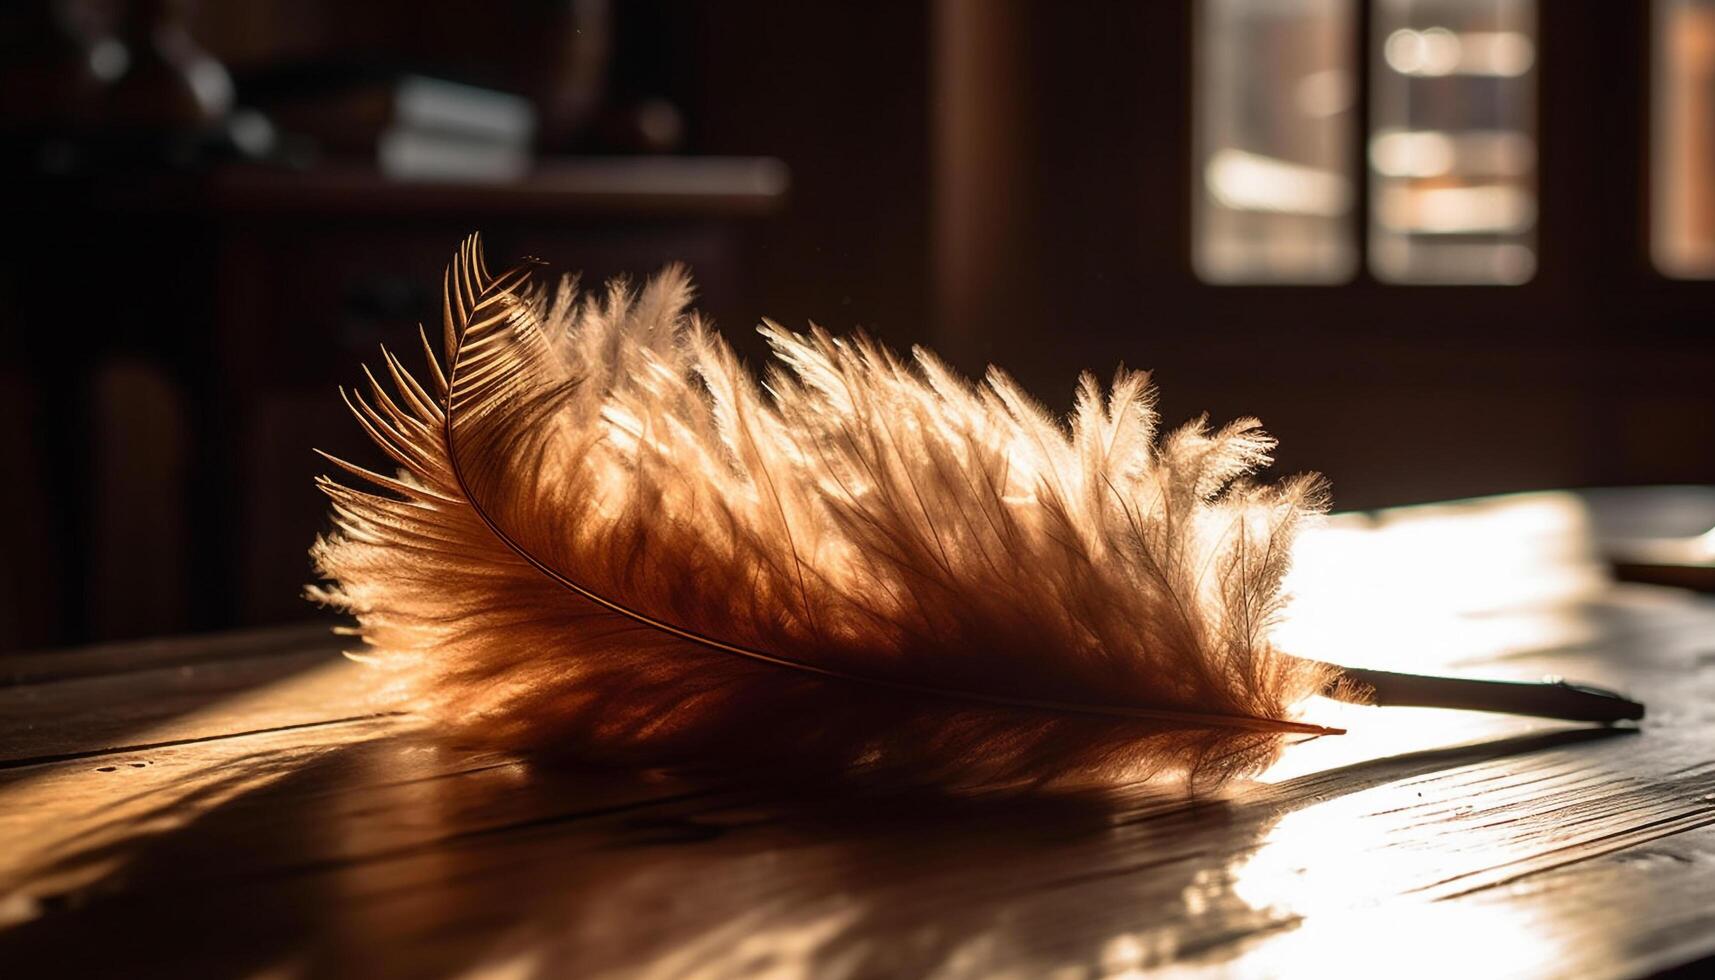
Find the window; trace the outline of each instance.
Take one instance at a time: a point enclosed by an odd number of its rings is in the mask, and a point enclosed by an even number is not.
[[[1651,251],[1655,266],[1665,275],[1681,278],[1715,278],[1715,3],[1710,0],[1657,0],[1654,6],[1652,121],[1652,214]]]
[[[1358,252],[1352,217],[1356,182],[1352,173],[1355,80],[1350,56],[1355,32],[1354,0],[1209,0],[1200,5],[1195,139],[1199,193],[1195,215],[1194,262],[1199,276],[1208,282],[1341,282],[1352,277]]]
[[[1536,162],[1534,87],[1534,0],[1379,0],[1373,12],[1369,264],[1377,279],[1394,282],[1514,284],[1528,280],[1535,270]]]
[[[1512,284],[1528,280],[1536,269],[1535,0],[1373,0],[1370,6],[1367,260],[1371,275],[1386,282]],[[1360,64],[1357,0],[1204,0],[1199,5],[1195,118],[1197,178],[1193,255],[1199,278],[1214,283],[1331,283],[1349,280],[1358,266],[1354,137]]]

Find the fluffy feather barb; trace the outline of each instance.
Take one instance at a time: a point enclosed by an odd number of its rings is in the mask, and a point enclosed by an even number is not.
[[[997,370],[972,385],[921,349],[907,361],[869,340],[762,327],[778,361],[760,383],[687,307],[691,290],[684,272],[671,268],[634,293],[620,283],[593,297],[530,286],[528,268],[490,276],[474,239],[463,247],[446,278],[445,367],[431,350],[424,380],[383,351],[391,391],[377,380],[350,401],[361,425],[399,468],[393,477],[334,461],[374,487],[366,491],[324,479],[337,526],[312,552],[327,583],[311,595],[355,615],[375,661],[398,670],[441,722],[507,745],[635,766],[738,760],[880,772],[957,784],[1134,778],[1170,768],[1210,782],[1265,765],[1288,734],[1325,731],[1288,720],[1294,704],[1324,683],[1324,668],[1278,653],[1267,640],[1296,527],[1320,506],[1318,481],[1304,476],[1266,487],[1244,483],[1273,445],[1249,418],[1213,431],[1199,421],[1159,438],[1147,376],[1122,370],[1108,389],[1084,376],[1069,427],[1051,417]]]

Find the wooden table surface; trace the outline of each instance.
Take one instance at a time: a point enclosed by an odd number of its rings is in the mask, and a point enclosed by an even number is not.
[[[1296,745],[1263,777],[1200,800],[1169,782],[1069,797],[1000,800],[842,799],[768,787],[766,775],[715,784],[658,776],[564,771],[445,742],[407,716],[377,711],[368,669],[340,658],[341,642],[320,626],[0,658],[0,976],[1077,976],[1159,969],[1169,974],[1369,976],[1637,976],[1715,956],[1715,602],[1684,590],[1613,583],[1592,551],[1589,519],[1577,497],[1537,495],[1339,518],[1304,542],[1292,584],[1301,598],[1280,642],[1346,662],[1517,679],[1552,673],[1630,690],[1650,706],[1641,728],[1602,729],[1471,713],[1311,704],[1310,718],[1347,725],[1351,734]]]

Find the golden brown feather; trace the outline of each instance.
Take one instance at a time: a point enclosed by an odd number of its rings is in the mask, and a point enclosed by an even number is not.
[[[1294,705],[1324,683],[1324,667],[1278,653],[1268,640],[1295,529],[1322,505],[1314,476],[1261,487],[1245,482],[1273,445],[1249,418],[1212,431],[1200,420],[1159,439],[1147,375],[1121,370],[1109,388],[1081,378],[1069,427],[1049,415],[998,370],[972,385],[921,349],[906,361],[870,340],[762,327],[777,360],[760,383],[687,307],[692,291],[683,271],[671,268],[634,292],[618,282],[592,298],[530,286],[528,266],[491,276],[474,238],[463,245],[446,278],[444,366],[430,349],[422,382],[384,350],[387,380],[349,398],[361,425],[399,468],[393,477],[334,461],[373,490],[323,479],[337,526],[312,551],[326,583],[311,596],[356,616],[373,661],[398,672],[432,717],[470,737],[624,766],[730,763],[897,775],[947,785],[1112,781],[1177,770],[1206,785],[1265,766],[1289,734],[1328,731],[1289,720]]]

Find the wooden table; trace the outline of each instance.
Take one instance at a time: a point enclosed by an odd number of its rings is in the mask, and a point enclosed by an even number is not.
[[[1020,800],[837,799],[764,788],[764,777],[715,784],[658,776],[561,771],[448,743],[375,705],[367,669],[343,660],[325,628],[295,628],[0,659],[0,976],[430,976],[1090,976],[1161,967],[1166,973],[1337,976],[1631,975],[1692,964],[1715,953],[1715,606],[1689,591],[1613,583],[1591,550],[1588,517],[1577,497],[1540,495],[1342,518],[1304,542],[1294,583],[1303,598],[1280,640],[1351,661],[1513,678],[1555,673],[1630,690],[1650,705],[1641,729],[1598,729],[1471,713],[1311,704],[1309,715],[1349,725],[1352,734],[1296,745],[1262,778],[1195,801],[1174,785],[1127,785],[1103,794]]]

